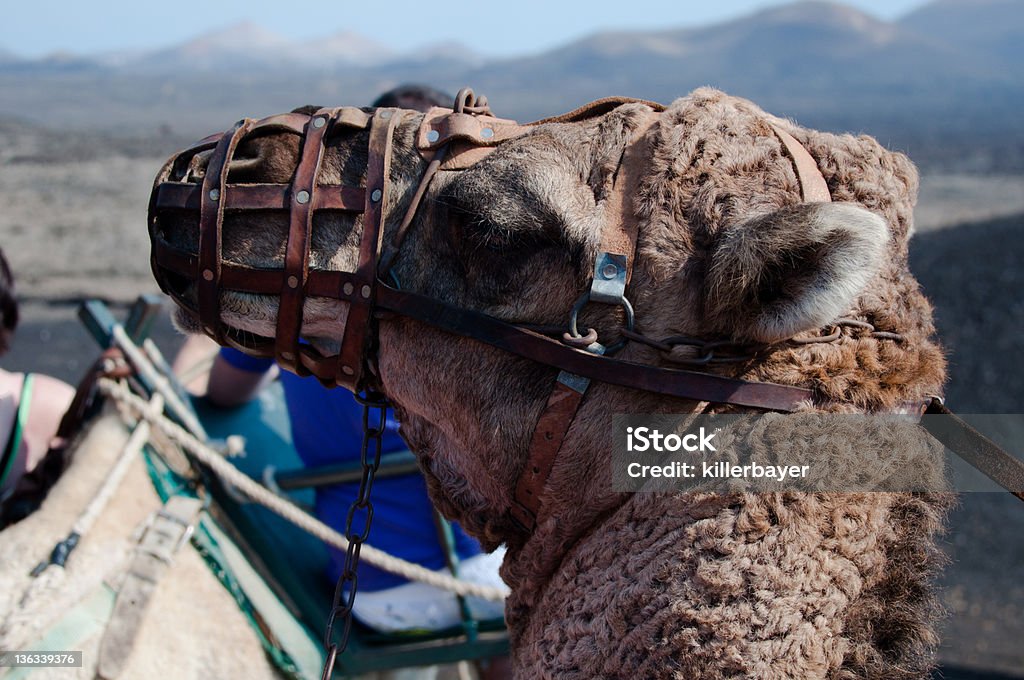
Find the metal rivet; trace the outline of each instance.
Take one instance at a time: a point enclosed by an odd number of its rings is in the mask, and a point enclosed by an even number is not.
[[[427,134],[427,142],[432,143],[437,142],[440,137],[440,133],[436,130],[430,130]]]
[[[312,122],[313,127],[318,129],[323,127],[326,123],[326,119],[322,117],[315,117]]]
[[[352,283],[345,283],[343,287],[343,291],[345,295],[352,295],[353,291],[354,291],[354,287]]]
[[[392,114],[392,112],[388,110],[385,110],[380,112],[380,118],[384,120],[386,120],[390,118]]]
[[[214,277],[213,271],[209,269],[204,269],[202,273],[204,280],[208,281],[212,281]]]
[[[282,352],[281,354],[281,358],[287,361],[293,361],[295,357],[293,353],[287,352]]]
[[[213,189],[209,192],[209,196],[210,200],[214,201],[218,201],[220,196],[220,191],[217,189]]]
[[[369,298],[371,294],[371,289],[369,285],[364,285],[361,289],[361,294],[363,298]]]
[[[494,135],[494,130],[491,128],[484,128],[481,132],[481,137],[485,139],[491,139]]]
[[[296,201],[300,204],[305,204],[309,202],[310,196],[309,192],[304,190],[297,193],[296,197]]]
[[[288,277],[287,283],[290,288],[297,288],[299,282],[296,276],[293,275]]]
[[[382,191],[379,189],[374,189],[371,195],[371,202],[379,202],[382,197]]]
[[[342,366],[342,372],[346,375],[350,376],[354,375],[354,371],[351,367],[347,366]]]
[[[617,265],[610,263],[604,265],[601,272],[603,277],[606,279],[613,279],[618,275],[618,270]]]

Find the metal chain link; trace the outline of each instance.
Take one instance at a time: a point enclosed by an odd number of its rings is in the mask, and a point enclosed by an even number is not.
[[[355,398],[363,407],[363,435],[360,454],[362,470],[358,493],[346,516],[345,535],[349,543],[343,568],[337,582],[323,640],[326,656],[320,680],[331,680],[337,656],[346,650],[353,623],[353,607],[358,586],[357,569],[361,547],[368,537],[373,517],[373,505],[371,499],[372,486],[380,464],[389,403],[384,395],[368,389],[362,394],[356,394]],[[335,625],[340,621],[344,622],[338,641],[334,641]],[[373,409],[377,411],[375,424],[371,427],[371,413]],[[360,530],[355,532],[357,514],[361,515]]]
[[[707,340],[682,336],[673,336],[661,339],[656,339],[627,328],[619,330],[623,336],[654,348],[666,355],[666,359],[675,363],[691,365],[700,365],[743,362],[751,360],[768,349],[768,345],[746,345],[727,340]],[[867,322],[848,318],[838,318],[831,324],[824,335],[801,338],[791,338],[777,344],[796,346],[837,342],[842,338],[844,328],[859,330],[863,333],[875,339],[901,342],[905,339],[901,334],[877,330],[874,325]],[[692,356],[686,353],[688,348]]]

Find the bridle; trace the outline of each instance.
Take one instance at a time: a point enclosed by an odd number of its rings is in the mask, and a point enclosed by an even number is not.
[[[151,196],[149,216],[153,272],[162,289],[198,318],[205,332],[218,341],[255,355],[270,356],[299,375],[315,375],[322,383],[360,391],[373,380],[372,366],[376,352],[375,321],[378,312],[395,313],[492,346],[561,371],[532,436],[528,462],[518,482],[511,515],[526,532],[535,528],[543,488],[562,443],[591,380],[693,401],[792,413],[816,400],[814,392],[806,388],[731,378],[715,374],[634,363],[615,358],[594,338],[578,333],[561,339],[388,284],[387,274],[436,171],[468,168],[506,141],[527,135],[537,124],[580,121],[600,116],[623,104],[640,103],[649,108],[626,145],[605,208],[601,240],[590,288],[582,294],[577,307],[590,303],[617,305],[632,313],[625,292],[631,276],[638,228],[631,200],[636,191],[648,141],[646,134],[665,107],[651,102],[621,98],[600,99],[565,115],[525,125],[492,116],[485,102],[467,89],[460,92],[452,109],[435,108],[426,113],[416,136],[416,149],[429,163],[391,244],[382,248],[394,130],[407,112],[397,109],[324,108],[310,114],[293,112],[258,120],[242,120],[224,134],[209,137],[173,157],[163,168]],[[289,228],[283,269],[263,269],[222,262],[222,231],[226,211],[287,211]],[[229,184],[229,163],[242,140],[278,133],[294,134],[300,141],[298,165],[290,184]],[[351,272],[311,269],[309,265],[313,215],[319,211],[338,211],[363,215],[357,267]],[[223,290],[274,296],[280,299],[276,333],[272,340],[233,334],[220,319],[219,299]],[[319,184],[320,167],[328,139],[342,132],[368,130],[368,163],[362,188]],[[339,354],[326,357],[300,340],[304,300],[311,296],[348,302]],[[771,124],[795,170],[804,201],[829,201],[828,189],[815,162],[795,138]],[[199,242],[197,254],[177,248],[158,238],[159,217],[167,211],[199,211]],[[1012,458],[981,470],[1024,500],[1024,466]],[[198,154],[213,150],[201,185],[169,180]],[[905,407],[919,413],[949,413],[936,397]],[[196,283],[198,304],[193,307],[173,278]]]

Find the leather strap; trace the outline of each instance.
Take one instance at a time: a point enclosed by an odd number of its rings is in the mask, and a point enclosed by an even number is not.
[[[936,439],[967,462],[1018,498],[1024,501],[1024,462],[1010,455],[989,439],[980,433],[947,408],[939,399],[933,397],[921,421],[922,426]]]
[[[474,115],[466,113],[455,113],[449,108],[434,107],[425,114],[417,135],[417,148],[422,153],[431,151],[456,141],[466,142],[478,147],[491,147],[513,138],[521,136],[530,130],[529,126],[520,125],[515,120],[501,119],[487,115]]]
[[[184,496],[171,496],[160,510],[153,516],[138,545],[116,599],[114,608],[100,644],[97,672],[97,677],[107,680],[119,678],[132,654],[135,640],[144,620],[148,606],[155,589],[173,561],[175,553],[185,544],[195,528],[202,505],[200,499]]]
[[[197,287],[199,315],[206,332],[220,342],[224,339],[220,320],[220,304],[221,240],[224,212],[224,206],[220,199],[225,190],[231,157],[241,140],[253,125],[253,120],[243,119],[221,137],[208,164],[202,187],[200,206],[199,260],[200,276],[196,281]]]
[[[773,129],[793,163],[801,189],[801,197],[804,202],[831,202],[831,196],[824,178],[816,162],[803,146],[791,135],[777,125],[772,124]]]
[[[640,364],[594,354],[568,346],[562,342],[484,314],[454,306],[430,297],[379,284],[377,290],[377,309],[390,311],[451,333],[476,340],[538,363],[570,372],[590,379],[620,386],[684,399],[722,403],[783,412],[793,411],[814,398],[810,389],[769,383],[745,381],[712,374]]]
[[[622,257],[625,265],[625,284],[631,279],[639,228],[634,198],[638,192],[645,162],[649,157],[650,145],[646,135],[659,118],[658,112],[652,112],[642,119],[633,132],[631,141],[624,147],[611,191],[605,202],[605,217],[602,223],[601,240],[601,252]],[[595,269],[594,275],[595,281],[604,278],[604,273]]]
[[[665,106],[657,102],[627,97],[615,96],[598,99],[564,114],[539,120],[528,125],[532,126],[550,123],[570,123],[595,118],[603,115],[622,105],[632,103],[638,103],[646,105],[656,112],[662,112],[666,110]]]
[[[543,491],[558,455],[565,437],[574,420],[590,382],[588,379],[562,371],[559,376],[532,434],[527,462],[518,480],[510,512],[514,520],[525,530],[531,531],[535,528],[542,504]]]
[[[299,337],[302,321],[308,271],[310,240],[314,212],[313,208],[317,186],[317,179],[324,151],[324,137],[332,121],[334,110],[320,109],[308,122],[290,192],[291,204],[289,230],[284,263],[284,280],[279,292],[279,302],[275,345],[277,362],[300,375],[309,374],[296,359],[299,351]]]
[[[399,109],[386,108],[376,110],[370,125],[369,155],[366,176],[366,201],[363,213],[363,226],[358,261],[351,293],[355,295],[349,308],[336,371],[337,383],[355,392],[361,387],[371,320],[371,314],[377,283],[377,267],[384,228],[384,213],[389,185],[392,144],[394,131],[403,114]]]
[[[625,303],[625,289],[631,277],[639,228],[633,198],[638,191],[643,161],[649,148],[645,136],[659,116],[653,111],[639,122],[622,152],[610,192],[604,202],[600,249],[596,257],[590,292],[591,301],[618,305]],[[574,421],[589,384],[590,379],[562,370],[535,427],[531,440],[527,462],[520,474],[510,511],[514,520],[529,532],[535,527],[542,504],[543,491],[566,434]],[[597,347],[603,355],[603,347]]]
[[[291,206],[291,189],[288,185],[274,184],[227,184],[222,201],[225,210],[288,210]],[[363,188],[318,185],[310,205],[312,210],[335,210],[359,212],[363,209],[365,200]],[[155,207],[161,209],[178,209],[199,210],[202,187],[194,184],[173,182],[166,182],[159,185],[156,192]]]

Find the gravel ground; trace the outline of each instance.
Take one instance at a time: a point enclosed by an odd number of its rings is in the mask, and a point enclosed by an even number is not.
[[[81,160],[65,163],[48,154],[44,145],[4,138],[5,128],[0,129],[0,241],[18,277],[23,319],[10,354],[3,358],[4,369],[43,371],[75,382],[98,351],[75,317],[76,301],[93,296],[109,301],[119,316],[138,294],[157,291],[149,273],[145,210],[151,181],[162,161],[156,157],[136,154],[99,156],[83,151]],[[950,351],[951,378],[947,397],[953,409],[967,413],[1024,413],[1024,214],[1024,178],[1015,176],[978,177],[945,175],[923,178],[917,235],[912,247],[912,266],[935,305],[941,337]],[[952,561],[941,582],[949,614],[943,637],[943,678],[1024,678],[1024,506],[1006,494],[965,494],[952,517],[946,547]],[[156,327],[153,337],[169,356],[182,341],[165,317]]]

